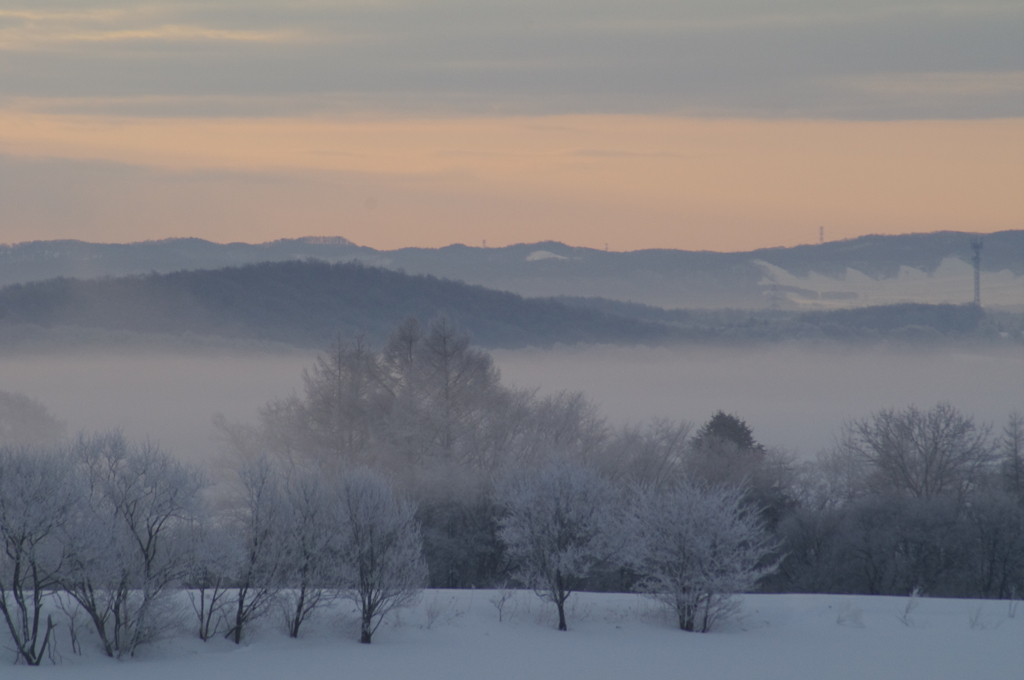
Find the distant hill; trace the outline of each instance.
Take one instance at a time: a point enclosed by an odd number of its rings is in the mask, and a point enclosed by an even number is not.
[[[435,249],[410,248],[386,252],[358,246],[342,238],[287,239],[261,244],[217,244],[199,239],[176,239],[128,244],[94,244],[75,241],[39,241],[0,247],[0,285],[67,277],[87,278],[219,268],[269,261],[294,261],[314,258],[333,263],[357,261],[411,274],[433,275],[532,297],[598,297],[670,308],[712,308],[813,310],[901,303],[966,303],[974,298],[969,232],[937,232],[896,236],[869,236],[820,244],[736,253],[648,250],[621,253],[573,247],[554,242],[515,245],[501,248],[480,248],[456,245]],[[1024,229],[985,234],[982,256],[982,305],[1024,308]]]
[[[949,340],[989,340],[1001,343],[1024,344],[1024,314],[1000,311],[989,311],[972,304],[961,305],[908,303],[808,312],[782,310],[692,309],[669,309],[597,298],[559,297],[558,301],[570,306],[600,311],[610,314],[677,327],[687,341],[722,343],[754,343],[798,340],[856,342],[894,341],[915,344]]]
[[[339,335],[347,339],[362,336],[380,346],[394,327],[410,315],[424,322],[444,313],[471,334],[475,343],[488,349],[585,343],[641,344],[778,342],[791,340],[868,341],[891,338],[912,342],[957,339],[1021,342],[1024,315],[993,316],[974,305],[934,305],[912,304],[814,312],[775,310],[673,310],[597,298],[531,298],[425,275],[412,275],[355,263],[333,264],[311,260],[265,263],[217,269],[84,280],[61,278],[0,288],[0,349],[61,348],[133,343],[142,347],[172,346],[178,343],[274,343],[307,348],[323,348]]]
[[[266,263],[219,269],[84,280],[61,278],[0,288],[0,326],[9,329],[29,326],[41,329],[98,329],[139,334],[191,335],[268,341],[313,348],[325,347],[338,333],[347,338],[364,334],[370,342],[381,343],[398,323],[410,315],[426,322],[442,312],[449,315],[483,347],[549,346],[555,343],[601,342],[612,343],[665,342],[681,336],[678,330],[667,325],[568,306],[553,300],[525,299],[517,295],[423,275],[415,276],[359,264],[332,264],[316,261]]]

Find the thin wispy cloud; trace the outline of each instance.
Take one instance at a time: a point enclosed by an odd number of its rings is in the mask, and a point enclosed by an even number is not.
[[[7,8],[0,13],[0,50],[23,53],[0,76],[0,92],[19,97],[193,97],[230,96],[271,102],[276,96],[307,104],[306,113],[353,108],[400,115],[555,114],[636,114],[873,119],[1013,116],[1020,113],[1003,95],[983,90],[967,105],[956,91],[917,102],[915,91],[897,92],[866,105],[847,84],[902,74],[959,73],[987,75],[1024,70],[1019,27],[1024,11],[1019,3],[905,0],[850,2],[781,0],[770,5],[753,1],[595,0],[584,5],[566,0],[483,3],[471,1],[287,2],[280,0],[214,1],[205,3],[109,4],[54,2]],[[265,114],[275,116],[281,107],[271,104]]]
[[[13,51],[28,51],[64,48],[74,44],[158,41],[163,43],[218,42],[279,43],[308,41],[311,37],[299,29],[228,28],[171,20],[177,13],[170,8],[157,6],[142,6],[134,8],[99,8],[84,10],[47,11],[19,9],[0,9],[0,50]]]

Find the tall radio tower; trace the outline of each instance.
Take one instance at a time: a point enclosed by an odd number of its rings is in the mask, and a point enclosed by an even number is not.
[[[974,304],[980,306],[981,301],[980,292],[980,273],[981,253],[983,242],[982,237],[976,237],[971,239],[971,247],[973,251],[974,281]]]

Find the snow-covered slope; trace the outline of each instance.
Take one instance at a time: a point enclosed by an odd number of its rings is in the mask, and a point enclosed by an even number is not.
[[[0,665],[3,679],[131,680],[336,678],[440,680],[566,679],[679,680],[684,678],[754,680],[1020,680],[1024,675],[1024,608],[1002,601],[822,595],[752,595],[744,597],[741,618],[710,634],[685,633],[675,628],[668,613],[654,602],[629,594],[574,594],[570,599],[569,632],[555,631],[553,610],[529,592],[517,592],[504,604],[500,622],[495,591],[425,591],[417,607],[385,622],[370,646],[356,643],[356,626],[347,606],[341,605],[320,621],[312,622],[299,640],[288,639],[271,619],[241,647],[220,639],[204,643],[182,632],[140,650],[139,658],[117,661],[101,657],[86,638],[84,656],[73,655],[62,637],[60,665],[31,668]],[[13,655],[0,650],[0,660],[9,665]]]
[[[812,309],[827,309],[896,304],[908,302],[932,304],[950,303],[961,304],[969,300],[973,294],[974,272],[972,265],[957,258],[945,258],[935,270],[929,273],[913,267],[901,266],[895,276],[874,278],[849,267],[841,276],[827,276],[813,271],[801,277],[764,261],[755,261],[765,272],[759,285],[766,290],[775,285],[783,291],[787,299],[801,308]],[[1008,269],[997,271],[982,271],[980,277],[983,305],[988,306],[1024,306],[1024,276],[1018,276]]]

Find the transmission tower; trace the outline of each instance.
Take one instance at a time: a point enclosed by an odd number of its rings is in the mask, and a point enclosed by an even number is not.
[[[980,275],[981,253],[983,242],[982,237],[976,237],[971,239],[971,247],[973,251],[974,283],[974,304],[980,306],[981,302],[980,291]]]

